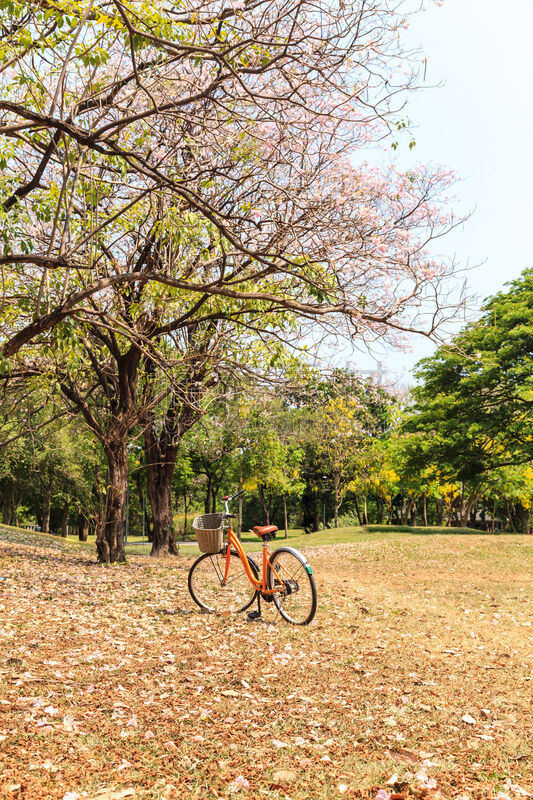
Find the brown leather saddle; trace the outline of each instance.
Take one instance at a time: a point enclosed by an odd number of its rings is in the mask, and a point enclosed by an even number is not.
[[[258,537],[264,540],[275,538],[275,533],[278,531],[278,527],[274,525],[269,525],[265,526],[254,526],[253,531]]]

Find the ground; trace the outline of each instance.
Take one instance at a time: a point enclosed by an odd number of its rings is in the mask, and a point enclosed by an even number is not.
[[[94,550],[42,536],[3,531],[0,542],[0,793],[10,799],[140,798],[322,800],[328,798],[477,798],[518,798],[533,791],[532,725],[533,669],[533,537],[425,535],[366,533],[349,543],[307,549],[317,582],[320,604],[315,621],[307,628],[290,627],[267,605],[263,621],[205,615],[195,608],[187,593],[186,578],[191,556],[156,562],[143,555],[130,555],[128,565],[106,567],[95,564]]]

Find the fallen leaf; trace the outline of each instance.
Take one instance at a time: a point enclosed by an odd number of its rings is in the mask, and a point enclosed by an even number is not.
[[[408,765],[415,765],[420,763],[420,757],[415,753],[405,748],[397,748],[393,750],[386,748],[385,753],[392,759]]]
[[[74,719],[71,715],[68,714],[63,717],[63,728],[68,732],[77,732],[78,730],[77,725]]]
[[[272,777],[272,782],[268,785],[272,789],[279,789],[284,790],[293,782],[297,779],[297,775],[295,772],[288,770],[279,770],[274,773]]]
[[[179,749],[178,748],[174,742],[170,740],[166,741],[163,745],[167,750],[173,751],[177,751]]]
[[[235,793],[239,791],[245,791],[249,789],[250,785],[247,779],[244,776],[240,775],[228,786],[228,793]]]

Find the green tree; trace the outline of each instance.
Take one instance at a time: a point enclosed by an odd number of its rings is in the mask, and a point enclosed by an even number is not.
[[[273,503],[276,498],[281,498],[283,506],[285,531],[286,537],[288,528],[287,511],[287,497],[292,495],[297,496],[302,492],[304,486],[300,477],[300,467],[304,452],[293,442],[284,442],[276,426],[275,401],[261,410],[253,409],[248,417],[243,462],[243,485],[245,489],[257,491],[263,511],[266,524],[270,524],[273,510]]]
[[[497,294],[485,303],[480,319],[466,327],[449,346],[442,347],[431,357],[422,361],[416,373],[421,384],[413,390],[414,404],[406,422],[406,429],[420,431],[428,437],[428,454],[434,462],[447,464],[459,481],[468,481],[496,467],[528,462],[533,456],[533,270],[526,270],[519,279],[510,283],[507,291]]]

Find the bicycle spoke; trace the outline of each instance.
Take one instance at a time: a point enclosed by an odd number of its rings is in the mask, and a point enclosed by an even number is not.
[[[253,602],[257,591],[252,584],[237,553],[232,551],[226,582],[223,582],[227,563],[226,555],[220,554],[212,554],[201,557],[193,564],[189,574],[189,589],[192,597],[198,605],[208,611],[225,612],[236,612],[244,610]],[[249,561],[251,571],[255,576],[257,572],[256,567]]]
[[[305,566],[299,562],[296,562],[299,564],[299,568],[295,574],[292,574],[288,573],[288,575],[289,579],[293,580],[297,580],[298,576],[305,570]],[[285,567],[281,567],[283,572],[287,572],[287,570]]]
[[[276,606],[281,615],[288,621],[294,624],[308,624],[314,616],[316,609],[316,590],[313,577],[308,571],[308,564],[301,554],[288,548],[281,548],[274,553],[270,563],[269,579],[271,587],[280,589],[280,581],[283,588],[279,591],[274,592],[273,598]]]
[[[222,583],[223,577],[223,572],[220,567],[218,561],[218,557],[215,557],[211,556],[210,559],[211,562],[215,572],[217,575],[221,583]]]

